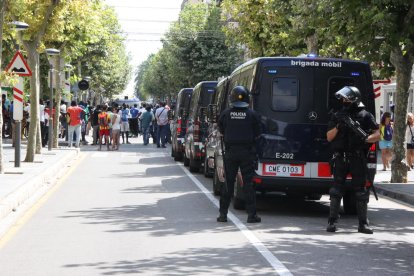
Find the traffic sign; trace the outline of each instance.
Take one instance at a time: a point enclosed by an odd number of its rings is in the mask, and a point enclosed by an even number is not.
[[[78,86],[80,90],[88,90],[89,88],[89,82],[83,79],[84,80],[82,80],[78,82]]]
[[[23,103],[24,91],[23,93],[24,82],[22,77],[18,77],[18,82],[13,89],[13,119],[19,121],[23,119]]]
[[[17,51],[12,59],[12,60],[6,68],[6,71],[10,73],[14,73],[20,76],[30,76],[33,74],[32,73],[26,61],[20,51]]]

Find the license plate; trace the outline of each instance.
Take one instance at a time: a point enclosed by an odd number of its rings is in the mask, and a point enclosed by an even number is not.
[[[263,169],[264,175],[271,176],[304,176],[304,165],[283,164],[263,164]]]

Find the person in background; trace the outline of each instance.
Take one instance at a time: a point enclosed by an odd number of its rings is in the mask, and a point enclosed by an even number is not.
[[[100,151],[101,150],[102,142],[102,138],[106,139],[105,140],[105,143],[109,152],[110,148],[109,142],[110,128],[110,120],[111,120],[110,116],[107,112],[108,107],[109,106],[105,105],[102,107],[102,111],[99,115],[99,146],[98,150]]]
[[[407,116],[407,126],[406,133],[405,137],[406,137],[407,157],[407,162],[408,170],[414,169],[414,117],[413,113],[408,113]]]
[[[130,113],[129,124],[132,136],[134,137],[138,137],[138,119],[139,111],[137,107],[137,104],[133,104],[135,105],[130,109]]]
[[[63,138],[67,141],[68,139],[67,134],[68,130],[67,117],[67,106],[63,99],[62,101],[61,99],[60,112],[60,120],[62,128],[61,134],[61,138]]]
[[[39,101],[39,109],[40,121],[41,139],[42,143],[42,147],[44,147],[47,145],[48,139],[48,129],[46,125],[45,110],[44,102],[41,98]],[[49,117],[48,115],[47,117]]]
[[[81,135],[81,121],[82,113],[84,112],[82,108],[77,105],[76,101],[72,100],[74,101],[71,101],[71,106],[67,108],[67,114],[69,118],[68,135],[69,147],[70,149],[72,147],[74,132],[76,135],[75,147],[79,147]]]
[[[165,106],[165,102],[160,102],[160,107],[156,109],[155,113],[155,117],[157,124],[157,135],[156,133],[157,148],[166,148],[166,144],[167,140],[166,141],[167,136],[168,126],[168,110]]]
[[[153,123],[154,123],[155,118],[150,106],[149,105],[146,107],[146,111],[142,113],[139,119],[140,121],[141,129],[143,137],[143,141],[144,145],[148,145],[149,141],[150,129],[151,128]]]
[[[129,110],[125,104],[122,105],[121,116],[121,134],[123,142],[124,145],[125,143],[125,138],[127,144],[130,144],[129,140],[128,142],[129,130],[129,124],[128,119],[130,116]],[[126,139],[125,137],[126,135]]]
[[[120,134],[120,126],[121,118],[119,113],[117,109],[117,107],[113,107],[112,110],[112,133],[111,132],[112,138],[112,150],[119,150]]]
[[[97,105],[92,114],[91,118],[91,122],[93,134],[93,141],[92,145],[98,145],[99,131],[99,115],[102,111],[101,109],[101,105]]]
[[[391,116],[390,112],[385,112],[382,117],[381,119],[380,126],[380,136],[379,147],[381,150],[381,154],[383,165],[383,171],[386,171],[387,168],[390,168],[390,161],[392,157],[392,152],[393,144],[392,140],[393,134],[393,126],[391,122]]]

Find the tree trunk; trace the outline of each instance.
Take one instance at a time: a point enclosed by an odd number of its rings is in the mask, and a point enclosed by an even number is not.
[[[318,37],[316,33],[313,34],[305,38],[305,42],[307,46],[308,53],[319,54],[318,39]]]
[[[30,123],[28,139],[27,150],[25,160],[25,162],[32,162],[34,161],[37,133],[40,119],[39,116],[39,94],[40,90],[39,67],[39,54],[35,43],[26,43],[26,49],[28,53],[28,64],[32,71],[32,75],[30,78]]]
[[[392,162],[392,168],[391,183],[407,183],[407,171],[406,158],[405,135],[407,126],[406,123],[409,89],[413,64],[413,57],[408,54],[403,54],[398,45],[397,47],[391,51],[391,56],[390,61],[396,69],[397,85],[396,90],[395,118],[393,139],[394,147],[394,154],[395,158]]]
[[[58,140],[59,126],[60,106],[61,99],[62,95],[61,82],[61,73],[63,68],[62,58],[57,58],[56,66],[55,67],[56,69],[54,79],[56,80],[55,99],[55,114],[53,120],[53,148],[58,148]]]
[[[1,48],[2,50],[3,31],[4,13],[5,5],[4,0],[0,0],[0,72],[2,71],[1,67],[2,61],[2,53]],[[2,133],[3,121],[2,108],[0,108],[0,174],[4,174],[3,148]],[[1,88],[1,84],[0,82],[0,86]]]

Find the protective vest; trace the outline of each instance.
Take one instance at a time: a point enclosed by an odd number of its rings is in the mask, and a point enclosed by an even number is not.
[[[259,123],[256,119],[252,110],[247,108],[232,108],[224,111],[220,117],[220,130],[224,136],[224,142],[227,144],[254,144],[255,137],[260,134],[257,129]]]

